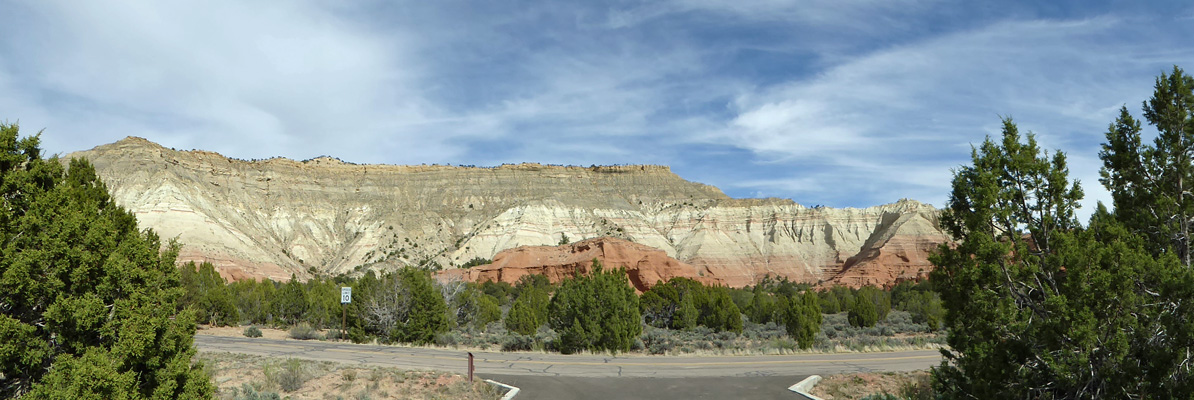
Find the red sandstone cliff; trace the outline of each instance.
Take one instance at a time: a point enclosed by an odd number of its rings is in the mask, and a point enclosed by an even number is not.
[[[551,282],[556,283],[579,274],[591,273],[592,260],[596,259],[607,269],[625,268],[630,282],[639,293],[645,291],[658,282],[665,282],[675,277],[689,278],[711,285],[721,285],[722,281],[693,266],[670,257],[662,250],[612,237],[601,237],[559,246],[523,246],[502,251],[495,255],[492,263],[467,269],[446,270],[440,275],[447,278],[458,277],[475,282],[496,281],[514,284],[523,276],[529,274],[546,275]]]

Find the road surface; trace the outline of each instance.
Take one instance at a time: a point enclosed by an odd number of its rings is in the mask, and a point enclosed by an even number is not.
[[[476,371],[479,375],[604,378],[611,377],[658,378],[745,377],[789,377],[859,372],[901,371],[922,370],[939,364],[941,357],[937,349],[894,352],[749,356],[712,356],[572,355],[526,352],[474,352]],[[258,338],[195,335],[195,343],[200,351],[241,353],[281,358],[294,358],[355,364],[431,370],[439,370],[466,373],[467,352],[460,350],[354,344],[337,342],[281,340]]]

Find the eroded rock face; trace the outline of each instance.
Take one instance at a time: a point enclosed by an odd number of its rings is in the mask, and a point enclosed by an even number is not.
[[[731,286],[749,285],[768,274],[808,282],[830,281],[842,273],[841,283],[876,282],[928,268],[925,251],[945,238],[935,226],[936,209],[911,200],[863,209],[808,208],[785,199],[731,199],[715,187],[686,181],[663,166],[571,167],[525,164],[494,167],[356,165],[325,157],[300,162],[281,158],[257,161],[236,160],[205,151],[174,151],[137,137],[62,157],[88,157],[121,205],[134,212],[143,228],[152,228],[164,238],[178,238],[183,245],[180,260],[212,261],[227,278],[306,276],[310,270],[333,274],[389,269],[401,264],[428,265],[434,263],[449,269],[477,258],[492,259],[501,251],[522,246],[553,246],[565,235],[573,241],[610,236],[654,248]]]
[[[722,281],[704,270],[670,257],[662,250],[612,237],[600,237],[560,246],[525,246],[504,250],[495,255],[492,263],[471,268],[443,271],[441,279],[455,277],[477,282],[492,281],[514,284],[524,275],[532,274],[545,275],[553,284],[575,276],[589,274],[592,270],[592,261],[597,260],[607,269],[624,268],[631,284],[640,292],[646,291],[657,283],[664,282],[676,277],[690,278],[709,285],[723,285]]]

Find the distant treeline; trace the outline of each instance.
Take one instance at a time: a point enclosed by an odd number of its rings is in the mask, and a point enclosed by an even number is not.
[[[892,308],[909,312],[915,322],[937,329],[942,317],[941,302],[928,283],[902,283],[889,290],[867,287],[856,289],[840,287],[815,292],[809,285],[768,277],[755,286],[739,289],[707,285],[683,277],[656,284],[651,290],[637,296],[622,269],[605,269],[594,259],[593,273],[552,284],[542,275],[526,275],[514,285],[498,282],[437,282],[428,270],[410,267],[378,275],[371,271],[359,278],[345,276],[313,278],[303,283],[293,278],[287,282],[244,280],[226,284],[210,263],[182,265],[182,282],[186,292],[179,307],[193,307],[202,323],[217,325],[252,324],[284,328],[302,324],[338,332],[344,311],[349,341],[359,342],[434,344],[438,336],[450,332],[479,332],[499,326],[514,335],[533,335],[545,329],[554,333],[544,347],[566,353],[584,350],[623,352],[631,350],[645,327],[674,330],[706,329],[718,332],[742,333],[744,323],[777,324],[802,348],[810,348],[821,328],[822,314],[848,313],[850,325],[867,328],[884,319]],[[352,303],[340,305],[340,287],[352,287]]]

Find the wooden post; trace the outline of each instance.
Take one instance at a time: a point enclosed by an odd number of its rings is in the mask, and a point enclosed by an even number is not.
[[[474,381],[474,372],[475,368],[474,363],[474,356],[470,351],[468,354],[468,379],[470,383]]]
[[[347,335],[346,334],[346,304],[342,304],[342,332],[340,337],[341,341],[347,340],[346,339]]]

